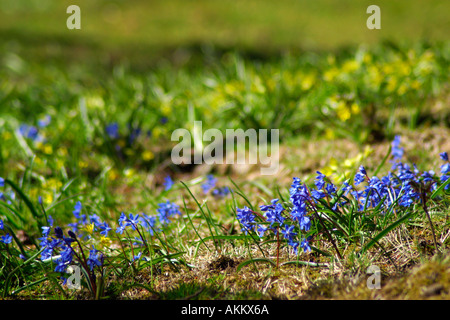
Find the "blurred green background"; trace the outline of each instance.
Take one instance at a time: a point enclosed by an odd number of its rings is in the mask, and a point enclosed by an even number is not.
[[[126,0],[107,1],[100,0],[65,1],[45,0],[1,0],[0,5],[0,41],[9,46],[5,50],[14,50],[19,43],[26,55],[36,59],[52,57],[66,59],[71,57],[83,59],[87,53],[107,53],[111,60],[128,55],[133,62],[150,62],[153,57],[164,56],[180,47],[202,50],[209,46],[225,50],[236,49],[256,55],[274,54],[288,50],[329,50],[357,44],[373,44],[388,40],[395,42],[420,40],[435,41],[448,40],[450,25],[448,17],[450,10],[450,0],[381,1],[323,0],[283,0],[279,1],[267,0]],[[66,7],[76,3],[81,9],[81,30],[67,30],[66,25]],[[367,15],[366,10],[371,3],[381,7],[381,30],[369,30],[366,26]]]

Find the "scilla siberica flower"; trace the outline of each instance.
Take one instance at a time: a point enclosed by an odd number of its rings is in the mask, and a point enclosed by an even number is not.
[[[365,180],[367,173],[364,167],[364,166],[361,165],[359,168],[359,169],[354,178],[354,181],[355,185],[358,185],[364,181],[366,181]]]
[[[119,128],[118,123],[114,122],[106,126],[105,129],[106,132],[109,137],[109,138],[114,139],[118,139],[119,137]]]
[[[179,206],[176,204],[169,201],[166,201],[168,202],[158,204],[159,208],[157,209],[158,217],[160,221],[160,223],[165,224],[171,223],[170,222],[170,218],[177,215],[181,215],[181,213],[179,210]]]
[[[203,192],[206,194],[212,189],[215,187],[217,180],[213,175],[209,174],[208,176],[207,174],[207,178],[206,182],[201,185]]]
[[[163,186],[164,185],[166,191],[170,190],[172,187],[174,183],[171,177],[170,176],[166,176],[164,180]]]
[[[251,209],[245,206],[243,209],[237,208],[237,218],[242,225],[243,227],[244,233],[247,234],[249,230],[250,231],[256,230],[255,229],[255,217]]]
[[[103,254],[96,250],[94,246],[92,244],[92,248],[89,252],[89,256],[87,260],[87,264],[89,267],[91,271],[92,271],[95,266],[102,266],[103,262]]]
[[[266,221],[271,223],[271,227],[276,223],[280,225],[282,225],[284,222],[286,218],[282,216],[282,214],[285,210],[282,205],[278,203],[279,199],[275,199],[271,200],[272,205],[261,205],[260,207],[261,211],[263,211],[266,218]]]
[[[8,232],[7,234],[0,237],[0,241],[4,243],[5,244],[9,244],[11,243],[13,239],[11,235]]]

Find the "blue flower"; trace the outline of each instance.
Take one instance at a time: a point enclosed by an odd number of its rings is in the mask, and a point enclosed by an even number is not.
[[[209,191],[215,187],[217,180],[213,175],[209,174],[208,176],[207,174],[207,178],[206,182],[201,185],[202,189],[205,194],[209,192]]]
[[[46,127],[50,124],[51,120],[51,116],[50,115],[46,115],[45,117],[39,120],[38,121],[38,126],[42,128],[45,127]]]
[[[13,238],[12,237],[9,233],[3,236],[1,236],[0,241],[6,244],[10,244],[11,243]]]
[[[87,260],[87,264],[90,268],[91,272],[95,266],[101,266],[102,264],[103,256],[98,250],[97,251],[93,245],[92,248],[90,251],[90,252],[89,256]]]
[[[301,242],[300,246],[301,246],[302,249],[303,247],[304,252],[308,252],[311,251],[311,248],[310,248],[308,239],[303,239]]]
[[[170,222],[170,218],[176,215],[181,215],[181,213],[179,210],[179,206],[176,204],[169,201],[166,201],[168,202],[158,204],[159,208],[157,209],[158,217],[160,221],[162,224]]]
[[[134,215],[130,213],[129,216],[128,222],[130,223],[133,230],[135,230],[138,225],[140,224],[139,215],[139,214]]]
[[[441,166],[441,173],[445,175],[449,173],[450,173],[450,162],[449,162],[445,163],[445,164]]]
[[[298,234],[292,230],[294,230],[294,226],[292,225],[285,225],[281,232],[284,236],[284,238],[290,241],[291,240]]]
[[[117,121],[106,126],[105,130],[108,136],[112,139],[118,139],[119,137],[119,127]]]
[[[3,220],[0,219],[0,230],[4,230],[4,224]]]
[[[300,229],[305,231],[309,231],[311,226],[311,221],[309,217],[307,216],[302,216],[299,220]]]
[[[229,188],[225,186],[226,187],[221,187],[215,188],[212,192],[213,196],[217,197],[218,198],[222,198],[226,196],[230,193],[230,189]]]
[[[442,175],[440,178],[440,180],[443,184],[444,183],[450,178],[450,176],[446,175]],[[445,187],[444,188],[445,190],[449,190],[450,188],[450,184],[449,184]]]
[[[39,136],[39,133],[37,128],[33,126],[29,126],[29,125],[24,124],[19,127],[19,132],[21,135],[34,141],[38,140]]]
[[[73,213],[76,219],[80,219],[80,214],[82,207],[82,205],[80,201],[79,201],[75,204],[74,208]]]
[[[318,174],[315,181],[315,185],[318,190],[320,190],[324,187],[325,183],[324,178],[327,177],[323,174],[321,172],[317,171]]]
[[[261,211],[265,212],[264,214],[266,218],[266,221],[271,223],[271,227],[272,227],[274,223],[278,223],[279,225],[283,224],[286,218],[282,216],[282,214],[285,210],[282,204],[278,203],[279,199],[275,199],[271,200],[272,205],[264,205],[260,206]]]
[[[129,139],[129,143],[132,144],[133,144],[136,139],[140,136],[142,130],[140,129],[142,128],[132,128],[130,124],[129,127],[130,132]]]
[[[165,186],[165,190],[167,191],[171,189],[174,184],[174,183],[171,177],[170,176],[166,176],[164,180],[164,181],[163,185]]]
[[[60,258],[56,259],[57,265],[55,268],[55,272],[65,272],[67,268],[70,264],[72,262],[74,253],[72,248],[69,245],[64,247],[60,254]]]
[[[4,182],[5,182],[4,178],[0,177],[0,187],[4,187]]]
[[[258,235],[261,239],[264,235],[264,234],[268,229],[268,227],[262,224],[258,225],[258,231],[257,229]]]
[[[245,206],[243,209],[237,208],[237,218],[242,225],[243,227],[244,232],[246,235],[248,231],[251,231],[255,229],[255,217],[253,213],[249,208]]]
[[[447,152],[443,152],[441,153],[440,154],[440,158],[445,161],[449,161],[449,158]]]
[[[314,189],[312,191],[311,189],[311,194],[313,198],[318,200],[319,199],[326,197],[325,191],[324,193],[322,190],[318,190]]]
[[[150,216],[143,213],[142,215],[143,216],[139,218],[141,226],[144,228],[153,236],[154,232],[153,232],[156,226],[157,219],[153,216]]]
[[[355,185],[359,185],[360,183],[364,182],[367,175],[367,173],[364,167],[361,165],[359,168],[358,172],[355,174],[354,181]]]
[[[404,148],[400,148],[400,141],[401,137],[398,135],[397,134],[391,144],[392,148],[391,151],[391,155],[392,155],[394,160],[400,160],[403,156],[404,152]]]
[[[108,236],[109,231],[113,230],[112,229],[105,221],[104,223],[99,225],[100,230],[103,230],[99,233],[102,235],[106,237]]]
[[[133,257],[133,261],[139,260],[141,258],[142,254],[142,252],[139,252],[138,254]]]
[[[337,192],[335,191],[337,191],[335,187],[332,183],[328,183],[326,187],[325,188],[328,194],[331,195],[335,193]]]

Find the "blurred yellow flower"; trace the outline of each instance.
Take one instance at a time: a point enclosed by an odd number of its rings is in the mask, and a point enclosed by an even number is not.
[[[119,177],[119,173],[118,172],[116,169],[111,169],[108,173],[108,179],[113,181],[117,179]]]
[[[2,134],[2,139],[3,141],[7,141],[7,140],[11,139],[12,136],[10,132],[6,131],[5,130]]]
[[[330,82],[334,80],[338,75],[339,74],[339,70],[335,67],[331,67],[333,68],[327,70],[324,74],[324,78],[325,80]]]
[[[154,157],[154,155],[152,151],[148,150],[147,150],[142,153],[142,159],[145,161],[149,161],[153,159]]]
[[[125,169],[124,172],[125,177],[129,178],[134,176],[135,174],[135,170],[132,168],[127,168],[129,169]]]
[[[336,111],[338,118],[342,121],[346,121],[351,118],[351,114],[350,109],[346,104],[345,101],[339,101],[338,105],[337,106]]]
[[[80,229],[88,234],[92,235],[92,234],[94,230],[94,223],[90,223],[92,224],[87,224]]]
[[[101,245],[104,246],[109,246],[111,243],[112,242],[110,238],[103,236],[101,236],[100,241]]]
[[[311,73],[302,77],[300,85],[301,85],[302,90],[308,90],[314,85],[316,81],[316,76],[313,74]]]
[[[347,61],[343,64],[342,69],[343,72],[348,73],[355,71],[360,67],[360,63],[358,61],[354,60],[350,60],[348,61]]]
[[[357,114],[361,113],[360,112],[360,108],[359,106],[356,102],[352,104],[351,107],[351,112],[356,115]]]

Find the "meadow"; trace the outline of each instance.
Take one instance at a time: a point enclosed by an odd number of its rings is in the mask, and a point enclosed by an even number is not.
[[[345,0],[339,9],[332,1],[305,2],[301,1],[245,1],[240,5],[227,5],[218,1],[179,1],[161,2],[79,1],[83,16],[81,32],[66,29],[65,2],[5,1],[0,8],[0,190],[0,296],[6,300],[149,299],[153,300],[378,299],[448,299],[450,295],[449,260],[450,144],[449,72],[450,54],[444,1],[426,5],[414,0],[408,5],[381,1],[383,24],[379,34],[365,28],[365,4],[355,5]],[[180,128],[192,130],[195,121],[202,121],[203,129],[278,129],[280,133],[280,169],[274,175],[260,175],[260,165],[173,164],[171,133]],[[380,271],[381,287],[371,287],[368,281],[374,266]],[[249,150],[237,147],[236,152],[248,155]]]

